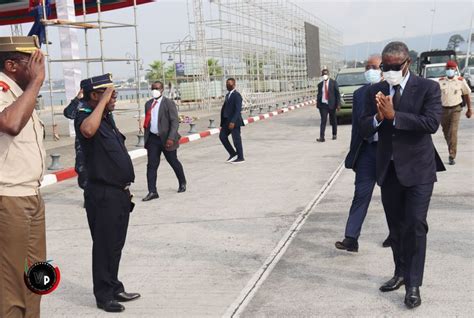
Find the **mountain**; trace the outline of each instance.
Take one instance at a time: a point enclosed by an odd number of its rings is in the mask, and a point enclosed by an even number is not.
[[[369,54],[380,53],[383,48],[388,42],[401,39],[386,39],[388,40],[368,43],[361,43],[343,46],[344,55],[346,60],[354,60],[355,57],[358,60],[365,60]],[[466,30],[454,31],[447,33],[433,34],[432,43],[432,49],[446,49],[450,37],[455,34],[460,34],[466,41],[460,45],[460,52],[466,52],[469,29],[464,29]],[[430,35],[424,35],[422,36],[411,37],[401,40],[406,43],[410,50],[416,50],[418,53],[429,50]]]

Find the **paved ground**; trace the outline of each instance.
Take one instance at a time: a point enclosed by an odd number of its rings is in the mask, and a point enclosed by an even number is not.
[[[179,152],[188,180],[188,192],[176,194],[177,182],[168,164],[163,160],[158,175],[160,199],[146,203],[139,201],[146,193],[145,158],[134,161],[137,178],[132,190],[138,199],[132,216],[119,276],[129,291],[140,291],[144,297],[127,305],[122,317],[220,317],[225,313],[264,262],[304,208],[314,197],[343,160],[349,140],[350,126],[341,126],[338,140],[319,144],[314,142],[318,131],[319,117],[313,107],[305,108],[250,125],[243,130],[244,146],[247,163],[235,166],[224,163],[226,155],[216,136],[181,146]],[[359,254],[349,254],[334,249],[334,242],[341,238],[353,190],[353,172],[344,170],[325,197],[312,209],[312,213],[286,252],[243,312],[244,317],[367,316],[397,316],[410,315],[439,317],[452,316],[468,317],[473,310],[473,222],[472,218],[473,162],[473,121],[462,120],[458,164],[441,175],[436,187],[429,218],[430,230],[425,285],[422,290],[423,305],[414,312],[408,312],[403,306],[403,293],[380,294],[377,288],[392,272],[390,251],[380,246],[387,233],[378,190],[371,206],[360,242]],[[62,281],[58,290],[43,299],[43,317],[105,317],[109,315],[95,308],[91,279],[91,242],[82,202],[82,194],[76,186],[74,179],[45,188],[43,192],[47,207],[48,258],[53,258],[62,270]],[[443,158],[447,158],[447,152],[439,131],[435,140]]]

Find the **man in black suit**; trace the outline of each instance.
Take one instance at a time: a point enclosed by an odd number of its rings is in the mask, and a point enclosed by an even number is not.
[[[360,124],[362,136],[368,138],[377,132],[378,136],[376,163],[376,172],[377,182],[381,187],[382,201],[389,226],[391,246],[395,265],[394,276],[380,287],[381,292],[393,291],[405,284],[406,292],[404,302],[409,309],[421,305],[421,298],[419,288],[422,284],[426,249],[426,237],[428,230],[427,215],[434,184],[437,180],[436,172],[445,170],[432,141],[431,134],[435,134],[439,126],[442,112],[440,87],[438,83],[418,77],[409,71],[410,60],[407,46],[401,42],[390,42],[383,50],[381,67],[385,81],[371,86],[367,94],[365,111]]]
[[[175,173],[179,183],[178,193],[186,192],[186,179],[184,174],[183,167],[177,157],[177,149],[179,146],[180,134],[178,133],[179,121],[178,112],[175,103],[171,100],[163,96],[164,87],[162,82],[156,81],[151,87],[153,98],[146,102],[145,107],[145,117],[144,126],[145,130],[144,137],[148,160],[147,167],[147,174],[148,194],[141,200],[146,201],[159,198],[156,186],[157,176],[157,172],[160,162],[161,153],[163,152],[166,159]]]
[[[317,139],[318,142],[325,142],[325,132],[328,114],[329,114],[330,123],[332,126],[332,139],[335,140],[337,139],[337,126],[336,111],[339,111],[340,107],[340,94],[338,85],[335,80],[329,78],[329,72],[327,69],[323,69],[321,74],[323,79],[318,85],[317,100],[317,107],[319,110],[321,118],[320,134],[320,138]]]
[[[240,94],[236,89],[236,82],[234,78],[229,78],[226,82],[226,86],[228,93],[226,94],[224,103],[221,110],[221,120],[220,125],[221,129],[219,137],[223,145],[229,154],[228,162],[235,164],[237,164],[245,162],[243,151],[241,136],[241,128],[244,124],[241,114],[242,104],[242,98]],[[229,143],[228,137],[231,133],[235,148]]]
[[[377,140],[376,135],[366,140],[361,135],[359,129],[359,121],[364,111],[367,92],[371,85],[378,83],[382,80],[382,76],[380,68],[381,60],[381,55],[373,55],[367,59],[365,77],[368,84],[361,87],[355,91],[353,96],[352,119],[352,128],[351,135],[350,150],[345,159],[345,167],[355,171],[355,187],[354,194],[347,221],[345,231],[345,238],[341,241],[335,243],[336,248],[353,252],[357,252],[359,247],[358,240],[361,230],[372,196],[373,191],[376,181],[376,162]]]

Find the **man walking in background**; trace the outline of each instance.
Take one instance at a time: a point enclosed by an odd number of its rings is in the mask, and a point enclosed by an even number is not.
[[[443,109],[443,113],[441,123],[445,139],[448,145],[449,155],[449,164],[454,166],[457,150],[457,136],[463,99],[467,106],[466,117],[469,118],[472,116],[470,95],[471,91],[469,86],[463,77],[455,77],[455,70],[457,69],[457,65],[455,61],[448,61],[446,65],[446,77],[440,78],[439,82],[441,89],[441,96]]]
[[[243,151],[241,135],[241,128],[244,124],[241,114],[242,106],[242,98],[240,94],[236,89],[236,82],[234,78],[229,78],[226,82],[226,86],[228,93],[226,94],[224,103],[221,110],[221,120],[220,125],[221,129],[219,137],[222,143],[229,155],[227,162],[237,164],[245,162]],[[235,148],[229,143],[228,137],[231,133]]]
[[[162,82],[156,81],[151,87],[153,98],[146,102],[145,107],[145,119],[144,124],[145,132],[144,136],[148,159],[147,168],[147,177],[148,193],[141,201],[147,201],[159,198],[156,185],[157,179],[157,170],[159,166],[162,152],[172,168],[179,182],[178,193],[185,192],[187,183],[184,173],[183,167],[177,157],[177,150],[179,146],[180,134],[178,133],[179,123],[178,111],[174,102],[163,95],[164,87]]]
[[[39,189],[45,166],[45,150],[43,144],[44,127],[35,111],[36,100],[45,77],[44,57],[39,49],[37,37],[0,37],[0,215],[0,317],[5,318],[32,317],[40,317],[40,308],[41,296],[29,290],[24,282],[25,266],[46,261],[45,206]]]
[[[339,111],[340,107],[340,94],[338,84],[335,80],[329,78],[329,69],[323,69],[321,73],[323,80],[318,84],[317,101],[317,107],[319,110],[321,118],[320,131],[320,137],[316,140],[319,142],[325,142],[325,132],[327,121],[328,114],[329,116],[330,123],[332,127],[332,139],[335,140],[337,139],[337,124],[336,111]]]
[[[372,196],[373,191],[376,181],[376,154],[378,137],[376,132],[370,139],[365,139],[360,135],[359,128],[359,121],[364,111],[367,91],[371,85],[378,83],[382,80],[382,76],[380,68],[381,60],[381,55],[373,55],[368,58],[366,66],[365,78],[369,84],[363,86],[355,91],[353,97],[352,120],[352,129],[350,146],[350,150],[345,160],[345,167],[355,171],[355,187],[354,194],[347,221],[345,231],[345,238],[341,241],[335,243],[336,248],[353,252],[357,252],[359,247],[358,240],[361,230]]]

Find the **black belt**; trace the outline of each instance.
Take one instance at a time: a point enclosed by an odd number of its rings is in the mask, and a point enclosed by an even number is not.
[[[462,103],[457,105],[451,106],[443,106],[443,108],[447,108],[447,109],[451,108],[462,107]]]

